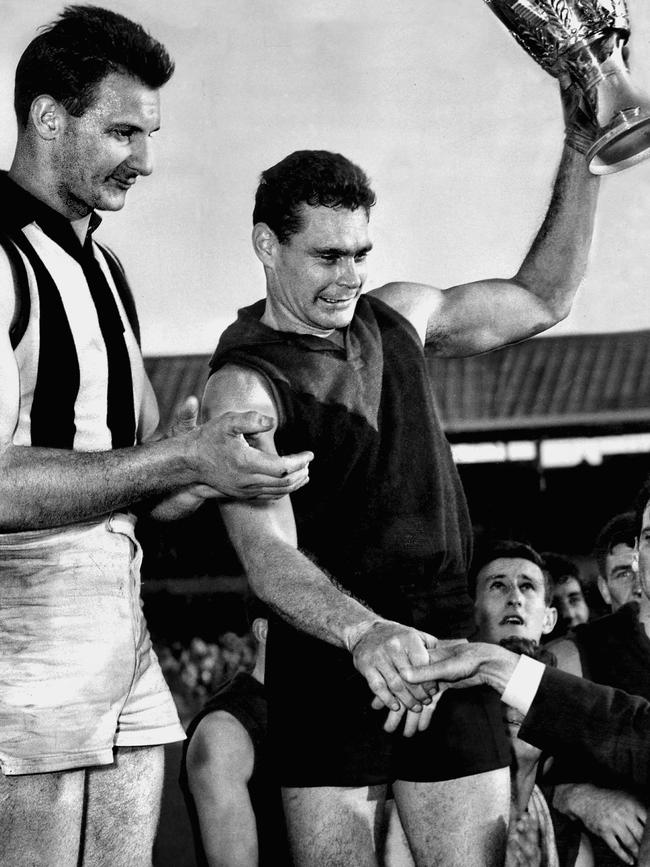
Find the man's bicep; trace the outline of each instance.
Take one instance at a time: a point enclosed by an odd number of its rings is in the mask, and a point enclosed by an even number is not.
[[[401,282],[393,282],[372,290],[368,294],[379,299],[395,310],[411,323],[417,332],[423,344],[425,344],[429,322],[437,317],[444,295],[443,290],[429,285],[424,284]]]
[[[216,418],[228,412],[242,412],[255,411],[278,419],[278,410],[270,387],[262,375],[251,369],[234,365],[227,365],[211,375],[206,385],[201,403],[201,413],[202,419]],[[271,439],[276,429],[275,424],[270,433]]]

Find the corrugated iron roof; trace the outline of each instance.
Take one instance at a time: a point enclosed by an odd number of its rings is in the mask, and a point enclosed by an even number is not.
[[[433,391],[447,435],[455,442],[544,438],[597,434],[630,433],[650,430],[650,331],[608,334],[564,335],[531,340],[484,355],[467,358],[428,358]],[[189,394],[201,395],[207,378],[209,355],[150,357],[144,361],[159,401],[163,428],[168,425],[176,405]]]
[[[650,331],[609,334],[565,335],[531,340],[484,355],[465,358],[442,358],[430,356],[428,361],[435,398],[449,438],[455,441],[527,438],[650,431]]]

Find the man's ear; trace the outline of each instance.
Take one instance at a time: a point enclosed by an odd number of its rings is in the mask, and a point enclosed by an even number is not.
[[[35,98],[32,102],[30,109],[30,120],[36,131],[40,137],[46,140],[51,140],[56,138],[60,135],[64,122],[64,110],[58,101],[46,93]]]
[[[272,267],[279,244],[278,238],[275,233],[266,223],[261,222],[254,225],[252,235],[253,248],[258,258],[265,267]]]
[[[597,580],[598,586],[600,593],[606,604],[610,605],[612,604],[612,600],[608,585],[606,580],[599,574]]]
[[[268,622],[265,618],[259,617],[254,619],[253,623],[251,628],[255,639],[259,644],[265,644],[267,638]]]
[[[547,605],[542,628],[542,634],[549,634],[554,628],[557,622],[558,616],[557,608]]]

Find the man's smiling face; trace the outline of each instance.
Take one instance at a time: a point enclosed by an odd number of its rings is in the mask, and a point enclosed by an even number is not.
[[[477,626],[476,640],[498,643],[505,638],[515,635],[539,642],[541,636],[551,631],[557,618],[557,612],[547,604],[545,578],[540,568],[534,562],[518,557],[500,557],[483,566],[476,578],[475,618]]]

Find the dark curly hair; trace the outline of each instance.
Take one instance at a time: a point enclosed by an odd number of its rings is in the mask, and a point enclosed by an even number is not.
[[[63,105],[70,114],[79,117],[92,105],[100,82],[109,74],[115,72],[132,76],[153,89],[158,89],[169,80],[174,70],[174,63],[162,44],[149,35],[140,25],[117,13],[97,6],[67,6],[56,20],[43,28],[27,47],[20,58],[16,71],[14,97],[14,106],[18,123],[26,127],[32,102],[40,94],[47,93]]]
[[[343,208],[353,210],[362,207],[368,216],[376,198],[362,169],[340,154],[319,150],[301,150],[293,153],[262,173],[256,193],[252,224],[267,223],[282,244],[291,236],[302,229],[301,205],[306,204],[313,207]]]

